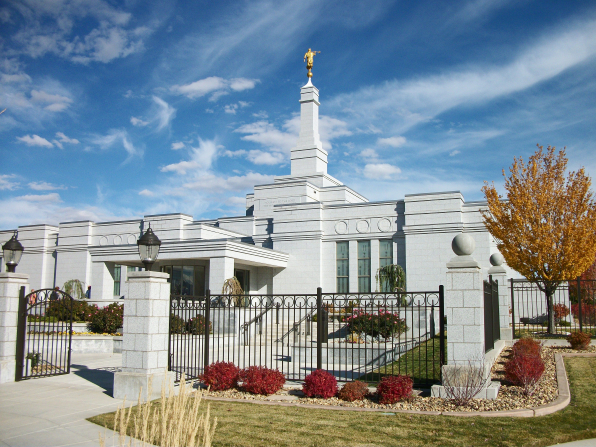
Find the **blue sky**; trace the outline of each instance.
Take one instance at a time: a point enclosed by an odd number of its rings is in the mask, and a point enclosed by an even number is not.
[[[299,123],[299,88],[307,82],[303,55],[309,47],[316,51],[313,82],[321,93],[321,138],[329,156],[328,172],[371,200],[403,199],[404,194],[460,189],[467,200],[481,200],[484,179],[502,185],[501,170],[510,167],[514,156],[529,157],[536,144],[566,146],[571,170],[584,166],[589,175],[596,174],[596,4],[592,1],[376,1],[372,2],[322,1],[192,1],[16,0],[0,5],[0,111],[0,158],[0,230],[28,224],[84,220],[102,221],[171,212],[189,213],[197,219],[244,214],[245,195],[253,186],[290,173],[289,153],[296,140]]]

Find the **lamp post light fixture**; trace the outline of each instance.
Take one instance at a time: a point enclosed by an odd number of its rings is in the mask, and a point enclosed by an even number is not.
[[[145,266],[145,271],[150,271],[153,264],[156,260],[158,255],[161,243],[159,239],[154,233],[149,224],[149,227],[145,233],[138,239],[137,243],[141,260]]]
[[[2,246],[3,254],[7,269],[8,272],[14,273],[16,267],[20,261],[24,248],[21,243],[17,240],[18,232],[19,231],[15,231],[11,239]]]

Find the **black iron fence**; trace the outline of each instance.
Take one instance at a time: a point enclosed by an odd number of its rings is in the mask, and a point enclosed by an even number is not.
[[[302,380],[314,369],[326,369],[342,381],[359,379],[375,382],[385,375],[407,374],[411,376],[417,386],[428,386],[439,381],[445,357],[444,306],[442,285],[436,292],[345,294],[325,294],[319,288],[317,294],[287,295],[246,295],[240,296],[212,295],[208,292],[205,297],[171,296],[169,359],[169,369],[175,372],[177,381],[184,374],[195,379],[202,373],[204,366],[217,361],[232,362],[241,368],[255,365],[278,369],[290,380]]]
[[[497,281],[494,281],[490,275],[488,280],[484,280],[484,318],[485,340],[485,353],[494,348],[494,343],[500,339],[499,303],[498,296],[498,286]]]
[[[525,335],[546,336],[564,336],[576,331],[581,331],[596,336],[596,281],[579,279],[561,282],[553,296],[553,309],[555,325],[551,333],[547,333],[549,313],[546,296],[535,284],[526,280],[519,280],[511,279],[510,283],[512,324],[514,339]]]
[[[70,365],[73,315],[73,298],[61,290],[53,289],[40,289],[25,296],[24,286],[20,291],[17,334],[15,381],[31,378],[51,376],[70,373]]]

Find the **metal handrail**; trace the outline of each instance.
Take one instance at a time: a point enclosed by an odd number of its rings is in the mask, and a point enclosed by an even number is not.
[[[297,322],[293,322],[293,327],[286,332],[283,336],[276,340],[276,342],[281,342],[293,332],[295,333],[296,331],[300,326],[302,322],[313,315],[317,310],[316,306],[308,313]]]
[[[256,316],[247,322],[243,323],[243,328],[245,332],[251,324],[255,323],[263,317],[267,312],[273,308],[273,305],[269,303],[269,304],[266,305],[264,310]]]

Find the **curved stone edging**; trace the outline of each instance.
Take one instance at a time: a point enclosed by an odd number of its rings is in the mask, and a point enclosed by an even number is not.
[[[411,414],[430,415],[458,416],[469,417],[532,417],[548,415],[565,408],[570,402],[570,389],[564,364],[563,357],[596,357],[596,353],[555,353],[556,373],[558,388],[558,397],[553,402],[536,408],[498,411],[453,412],[441,411],[424,411],[351,407],[331,406],[273,401],[266,401],[203,396],[204,399],[208,400],[230,402],[244,402],[265,405],[275,405],[277,406],[346,411],[356,411]]]

